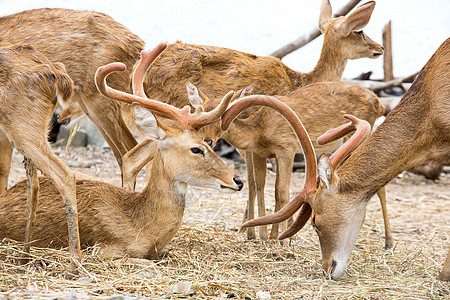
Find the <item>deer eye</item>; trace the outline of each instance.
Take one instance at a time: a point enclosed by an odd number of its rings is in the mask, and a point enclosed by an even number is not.
[[[191,152],[195,154],[203,154],[203,152],[200,148],[196,147],[192,147],[194,148],[191,148]]]
[[[362,30],[358,31],[356,31],[357,34],[361,36],[365,35],[364,34]]]

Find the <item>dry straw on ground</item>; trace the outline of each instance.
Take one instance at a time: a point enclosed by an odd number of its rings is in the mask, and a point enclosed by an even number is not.
[[[120,295],[124,298],[131,299],[141,297],[155,298],[242,299],[333,299],[337,298],[356,299],[390,299],[394,298],[423,299],[450,299],[450,283],[439,282],[435,279],[443,265],[449,244],[450,222],[449,204],[450,200],[450,174],[444,175],[442,180],[435,182],[426,181],[419,177],[406,174],[388,184],[388,206],[396,243],[392,250],[384,251],[383,226],[380,208],[376,198],[370,201],[365,222],[350,260],[345,280],[337,282],[324,278],[321,269],[318,239],[309,224],[291,240],[283,243],[275,242],[246,241],[244,234],[237,232],[245,206],[246,191],[229,196],[205,190],[191,189],[182,228],[167,248],[167,255],[156,262],[125,257],[119,260],[97,257],[95,247],[85,250],[79,276],[68,279],[68,252],[64,249],[60,250],[32,248],[30,262],[20,266],[21,244],[6,240],[0,241],[0,298],[103,299]],[[94,165],[84,169],[86,173],[106,178],[117,171],[112,156],[106,152],[91,152],[71,151],[67,161],[101,158]],[[273,176],[270,172],[266,191],[269,209],[273,207]],[[303,173],[293,173],[293,190],[302,184]],[[21,166],[18,158],[14,166],[17,172]],[[246,171],[241,168],[238,173],[244,175]]]

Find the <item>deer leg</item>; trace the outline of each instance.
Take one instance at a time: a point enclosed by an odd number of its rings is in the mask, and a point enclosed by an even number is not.
[[[0,130],[0,194],[2,194],[8,187],[8,180],[11,167],[11,161],[13,149],[12,145],[4,133]]]
[[[72,260],[70,266],[73,271],[76,271],[76,264],[74,260],[81,261],[81,252],[78,222],[78,218],[76,196],[76,182],[74,173],[52,152],[47,141],[47,135],[38,136],[31,134],[23,136],[22,132],[27,132],[25,128],[16,128],[12,134],[11,140],[15,141],[15,146],[22,154],[33,162],[35,166],[41,170],[41,172],[53,180],[55,185],[62,196],[64,202],[66,215],[68,222],[69,249]],[[31,124],[22,123],[29,127]],[[37,133],[43,131],[35,130]]]
[[[265,216],[266,212],[264,197],[264,193],[266,174],[267,163],[266,162],[266,158],[260,156],[255,153],[252,154],[253,158],[252,160],[253,162],[254,175],[256,186],[256,192],[258,207],[258,216],[260,217]],[[259,226],[259,235],[261,240],[266,240],[268,236],[267,226]]]
[[[390,225],[387,209],[387,205],[386,201],[387,201],[385,186],[377,192],[377,196],[379,197],[382,209],[385,231],[385,249],[391,249],[393,246],[393,240],[392,231]]]
[[[151,161],[153,157],[149,155],[156,144],[152,140],[145,139],[128,152],[123,156],[123,186],[125,190],[131,191],[135,191],[136,178],[141,169]],[[147,177],[148,172],[146,172],[146,176],[147,182],[151,179]]]
[[[256,188],[254,176],[252,156],[252,152],[246,151],[243,153],[241,153],[245,161],[247,170],[247,182],[249,191],[248,196],[246,208],[244,215],[243,222],[249,220],[254,219],[255,215],[254,209],[255,203],[256,192]],[[240,230],[241,232],[246,230],[247,238],[248,240],[252,240],[256,238],[255,228],[253,227],[246,228],[241,227]]]
[[[438,276],[437,279],[443,281],[450,281],[450,248],[449,251],[447,255],[446,261],[444,265],[443,269]]]
[[[39,183],[38,178],[37,169],[31,160],[25,157],[24,160],[25,170],[26,168],[27,186],[26,190],[27,196],[27,207],[28,211],[26,228],[25,233],[25,238],[23,251],[26,253],[29,253],[32,234],[32,229],[34,221],[36,217],[36,211],[38,202],[39,194]]]
[[[286,150],[283,152],[276,156],[276,168],[275,195],[275,211],[279,210],[289,202],[290,180],[293,166],[294,156],[296,154],[289,155]],[[278,238],[279,224],[273,224],[270,236],[273,240]],[[287,222],[282,222],[281,225],[283,231],[287,229]]]
[[[120,104],[113,101],[99,94],[88,101],[81,99],[79,101],[80,106],[83,111],[95,125],[110,147],[118,163],[121,173],[123,170],[123,164],[122,157],[130,150],[137,145],[137,142],[125,123],[122,116]]]

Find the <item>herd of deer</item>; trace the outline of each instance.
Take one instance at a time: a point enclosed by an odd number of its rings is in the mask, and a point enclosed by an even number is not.
[[[363,222],[368,201],[376,192],[381,201],[386,233],[386,248],[393,246],[387,214],[385,185],[403,170],[428,161],[450,164],[450,39],[446,40],[429,60],[399,104],[372,135],[370,126],[385,111],[375,94],[359,86],[340,82],[347,60],[366,57],[375,58],[383,54],[383,48],[364,34],[363,29],[368,23],[376,2],[371,1],[359,7],[346,17],[333,18],[329,0],[323,0],[318,26],[324,35],[322,53],[314,70],[308,73],[295,72],[274,57],[258,56],[219,47],[161,43],[152,51],[144,51],[144,41],[104,13],[63,9],[37,9],[0,17],[0,237],[25,241],[25,252],[31,246],[69,247],[73,271],[81,260],[81,246],[100,245],[103,253],[111,257],[129,256],[144,258],[157,258],[181,225],[188,185],[211,188],[224,192],[240,191],[244,181],[214,153],[211,146],[221,137],[239,150],[247,164],[248,202],[244,225],[249,239],[255,239],[254,226],[259,226],[259,239],[267,239],[269,235],[266,225],[273,223],[269,238],[283,239],[294,235],[310,219],[319,237],[324,273],[336,280],[341,278]],[[59,120],[67,123],[85,116],[92,120],[114,153],[122,174],[122,188],[73,172],[51,151],[47,137],[50,116],[57,105],[63,107]],[[265,216],[264,190],[267,158],[276,158],[275,214]],[[290,179],[294,156],[298,152],[304,153],[306,164],[305,187],[289,201]],[[27,179],[7,189],[13,146],[24,155]],[[134,192],[137,173],[146,165],[147,186],[140,192]],[[128,113],[142,140],[139,144],[124,120]],[[450,251],[439,279],[450,280]],[[258,200],[258,218],[255,219],[254,200]],[[38,178],[37,169],[47,176]],[[317,164],[315,154],[322,154]],[[296,220],[289,219],[298,211]]]

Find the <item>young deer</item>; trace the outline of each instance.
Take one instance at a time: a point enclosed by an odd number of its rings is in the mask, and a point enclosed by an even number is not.
[[[275,207],[275,212],[289,202],[289,196],[291,172],[293,165],[294,155],[301,150],[294,133],[281,115],[266,107],[259,109],[245,118],[236,119],[226,132],[222,131],[218,123],[203,127],[203,136],[215,143],[219,137],[223,137],[226,141],[247,155],[246,159],[247,167],[253,171],[248,173],[249,197],[247,208],[246,220],[254,219],[254,207],[255,195],[258,200],[258,213],[260,217],[265,215],[264,191],[266,172],[266,158],[276,158]],[[350,114],[367,121],[372,125],[377,118],[383,115],[384,109],[377,96],[372,92],[357,85],[340,82],[328,82],[324,83],[315,83],[299,89],[285,96],[275,96],[280,100],[287,104],[301,119],[309,135],[316,153],[320,154],[333,152],[342,145],[343,138],[328,145],[321,145],[317,143],[317,138],[327,129],[337,127],[344,123],[343,114]],[[188,84],[187,89],[192,106],[201,105],[208,111],[217,106],[219,100],[210,100],[194,86]],[[381,189],[378,193],[381,202],[386,232],[386,248],[392,247],[393,241],[387,214],[385,189]],[[278,227],[275,223],[271,232],[271,238],[277,239],[278,234]],[[262,227],[259,232],[261,239],[267,239],[267,227]],[[255,238],[254,228],[248,228],[246,236],[250,239]],[[248,95],[251,89],[246,87],[240,95]]]
[[[297,233],[312,214],[312,223],[318,234],[321,246],[323,270],[335,280],[341,278],[363,222],[368,201],[375,193],[401,172],[426,161],[434,161],[446,165],[450,164],[450,95],[450,85],[448,79],[450,75],[450,37],[437,50],[420,72],[413,84],[397,106],[366,142],[353,152],[351,156],[336,169],[341,159],[321,157],[319,161],[319,180],[317,189],[311,188],[309,194],[296,196],[291,202],[276,214],[248,222],[243,226],[252,226],[277,222],[287,219],[300,207],[302,208],[297,220],[279,239],[285,238]],[[441,280],[450,280],[450,250],[444,268],[437,278]],[[347,133],[339,130],[326,133],[320,142],[328,142]],[[349,150],[343,146],[338,151]]]
[[[16,204],[29,209],[26,219],[26,230],[21,232],[21,238],[25,237],[25,252],[29,251],[33,223],[35,218],[39,187],[37,180],[37,167],[52,180],[56,187],[55,192],[60,194],[62,198],[58,206],[59,212],[63,218],[65,208],[68,226],[65,230],[66,244],[68,238],[71,257],[79,261],[81,257],[78,228],[75,186],[75,175],[51,150],[47,141],[48,125],[57,102],[64,107],[72,97],[73,91],[73,83],[61,64],[53,64],[43,55],[28,45],[17,44],[0,48],[0,135],[1,163],[0,194],[6,189],[13,146],[17,148],[25,157],[27,173],[27,192],[20,204]],[[6,220],[14,220],[8,213],[2,218]],[[75,267],[72,260],[70,266]],[[61,221],[61,226],[67,222]]]
[[[243,182],[214,152],[197,133],[197,128],[218,120],[227,107],[232,95],[228,94],[214,111],[204,113],[200,107],[191,115],[189,108],[179,109],[164,103],[124,93],[109,87],[106,83],[106,76],[112,72],[125,70],[125,64],[113,63],[98,69],[96,82],[101,93],[115,100],[141,103],[133,105],[136,125],[147,139],[154,141],[153,146],[146,155],[152,158],[151,169],[151,179],[143,192],[129,192],[110,184],[90,179],[77,178],[77,191],[81,244],[85,246],[99,244],[104,254],[113,257],[120,257],[126,254],[133,257],[156,258],[176,233],[181,224],[188,184],[201,187],[213,188],[223,192],[234,192],[242,189]],[[44,247],[66,247],[67,233],[61,226],[63,216],[59,198],[56,189],[48,179],[40,178],[41,192],[40,197],[43,201],[37,212],[33,245]],[[5,192],[0,198],[0,236],[19,240],[23,238],[24,226],[24,198],[25,182],[20,182]],[[178,121],[178,126],[164,126],[149,112]]]
[[[101,95],[96,88],[93,78],[98,67],[117,61],[124,62],[129,69],[135,64],[144,45],[143,41],[122,25],[105,14],[96,12],[54,8],[43,8],[30,10],[6,16],[0,18],[0,42],[7,43],[24,43],[31,44],[34,48],[42,53],[52,62],[61,62],[66,66],[68,74],[74,82],[75,87],[73,99],[87,116],[92,120],[112,150],[118,162],[120,168],[122,169],[122,155],[135,146],[137,142],[123,121],[121,113],[122,108],[120,104]],[[0,194],[6,187],[7,178],[11,163],[11,156],[9,152],[0,151]],[[109,79],[111,86],[123,90],[127,90],[131,72],[126,72],[111,75]]]

